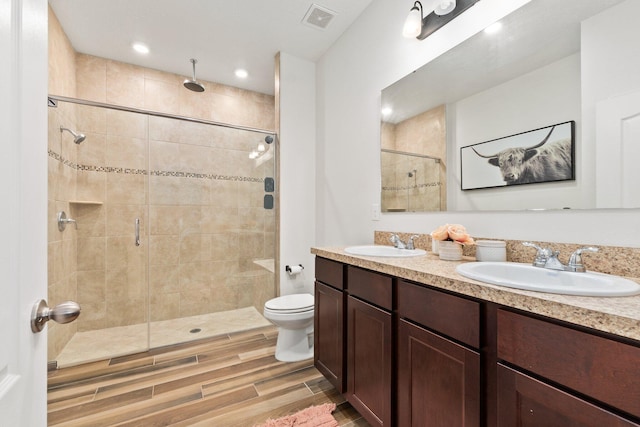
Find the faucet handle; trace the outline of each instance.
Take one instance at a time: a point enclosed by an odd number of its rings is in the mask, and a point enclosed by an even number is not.
[[[570,257],[569,261],[567,265],[567,270],[575,272],[585,272],[586,270],[582,263],[581,254],[584,252],[598,252],[600,248],[594,247],[584,247],[576,250]]]
[[[396,248],[401,249],[405,249],[406,247],[406,245],[402,241],[397,234],[392,234],[390,237],[390,241],[393,243]]]
[[[414,243],[414,239],[418,238],[420,236],[418,235],[414,235],[410,236],[406,245],[406,248],[410,250],[414,250],[415,248]]]
[[[547,248],[543,248],[531,242],[523,242],[522,245],[535,248],[537,250],[536,257],[532,264],[538,267],[545,267],[548,259],[553,256],[553,252]],[[554,255],[557,257],[557,253]]]

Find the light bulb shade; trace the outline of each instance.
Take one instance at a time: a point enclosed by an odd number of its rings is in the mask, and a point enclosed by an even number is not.
[[[433,12],[437,15],[445,15],[453,11],[456,7],[456,0],[442,0],[438,1]]]
[[[423,18],[421,9],[417,6],[419,5],[421,6],[419,2],[416,2],[410,11],[406,19],[403,29],[403,36],[407,38],[414,38],[418,36],[421,32],[422,28],[422,20]]]

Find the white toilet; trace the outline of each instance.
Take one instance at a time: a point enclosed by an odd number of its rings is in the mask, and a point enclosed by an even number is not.
[[[314,296],[307,293],[281,296],[270,300],[265,303],[263,316],[279,328],[275,356],[277,360],[288,362],[299,361],[313,357],[314,350],[312,337],[314,314]]]

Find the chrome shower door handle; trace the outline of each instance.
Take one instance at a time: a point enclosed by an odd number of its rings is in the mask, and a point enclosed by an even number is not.
[[[140,246],[141,242],[140,241],[140,220],[141,219],[137,218],[135,220],[135,244],[136,246]]]

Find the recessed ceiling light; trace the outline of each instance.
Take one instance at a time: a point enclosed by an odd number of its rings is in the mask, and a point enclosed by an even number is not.
[[[149,51],[149,47],[144,44],[140,43],[134,43],[132,46],[135,51],[141,54],[148,54],[150,50]]]
[[[242,69],[237,69],[235,72],[236,77],[241,78],[243,79],[248,77],[248,73],[246,70]]]
[[[391,114],[393,111],[391,107],[383,107],[381,111],[381,112],[383,116],[387,116]]]
[[[502,29],[502,23],[500,22],[496,22],[486,28],[485,28],[484,32],[488,34],[494,34],[498,32]]]

